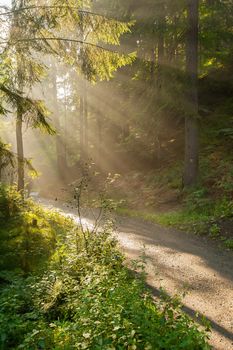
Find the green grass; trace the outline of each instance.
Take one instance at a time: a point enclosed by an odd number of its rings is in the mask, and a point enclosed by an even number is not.
[[[193,213],[188,212],[190,211],[183,210],[166,213],[161,213],[157,214],[128,209],[124,208],[118,208],[117,211],[120,215],[126,215],[131,217],[140,218],[155,223],[165,226],[169,226],[180,229],[186,230],[190,232],[194,232],[194,230],[199,231],[209,222],[210,218],[207,214],[202,214],[193,212]]]
[[[171,227],[188,232],[201,235],[208,235],[214,239],[220,240],[226,248],[233,250],[232,239],[228,239],[221,235],[221,231],[218,222],[224,219],[232,219],[233,215],[233,202],[225,198],[214,203],[210,200],[202,199],[202,198],[194,200],[195,194],[194,192],[188,197],[187,197],[185,206],[178,211],[173,211],[166,213],[150,213],[137,210],[133,210],[125,208],[117,208],[116,212],[120,215],[125,215],[131,217],[138,218],[164,226]]]
[[[225,247],[231,250],[233,250],[233,239],[227,239],[223,241],[225,242],[224,243]]]
[[[201,350],[209,349],[205,332],[181,310],[179,298],[169,298],[164,292],[159,299],[154,300],[145,286],[145,275],[141,260],[133,265],[138,271],[137,275],[131,272],[124,266],[124,258],[118,249],[117,243],[107,230],[94,234],[86,232],[85,236],[72,221],[54,212],[46,211],[29,201],[24,201],[14,189],[1,188],[0,203],[1,220],[6,230],[2,229],[0,238],[7,250],[1,263],[0,278],[0,349],[51,350],[87,349],[92,350],[150,350],[159,349],[176,350],[180,349]],[[35,260],[32,256],[40,246],[40,255]],[[12,238],[9,228],[16,230]],[[15,253],[17,243],[19,251]],[[13,261],[10,254],[14,255]],[[209,325],[205,324],[207,330]]]
[[[232,199],[233,187],[233,159],[231,150],[232,148],[232,133],[228,133],[233,130],[229,126],[232,121],[232,106],[233,100],[229,99],[221,105],[219,105],[213,113],[202,120],[202,126],[200,132],[200,173],[198,186],[187,191],[182,191],[181,181],[182,177],[183,165],[183,161],[172,161],[156,171],[151,172],[150,176],[142,176],[141,187],[147,185],[152,195],[157,189],[163,201],[163,195],[162,188],[165,192],[169,189],[175,189],[179,194],[179,203],[181,207],[179,210],[171,211],[164,213],[151,213],[123,208],[117,209],[118,213],[130,216],[138,217],[166,226],[174,227],[189,232],[193,232],[199,234],[210,234],[213,238],[217,238],[219,234],[219,229],[215,227],[219,221],[233,217],[233,203]],[[137,198],[136,204],[142,202],[145,208],[145,201],[142,193],[141,197]],[[131,202],[129,197],[128,203],[134,208],[134,203]],[[229,248],[232,244],[226,243]],[[152,206],[154,199],[153,194],[152,197]]]

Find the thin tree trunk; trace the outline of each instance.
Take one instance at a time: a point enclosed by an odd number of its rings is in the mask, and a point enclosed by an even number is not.
[[[57,122],[57,129],[58,131],[56,137],[56,144],[57,162],[57,167],[59,172],[59,176],[64,179],[66,175],[67,170],[66,151],[66,147],[64,143],[63,139],[60,133],[61,133],[60,123],[58,124]]]
[[[81,164],[84,160],[84,156],[85,140],[85,96],[84,98],[85,92],[84,94],[85,88],[85,79],[84,82],[82,80],[81,84],[82,90],[81,88],[80,105],[80,158]],[[81,40],[84,41],[84,30],[83,15],[81,12],[80,16],[81,28],[80,27],[81,33]],[[84,69],[84,65],[83,54],[84,56],[83,46],[82,46],[80,51],[81,61],[82,72],[84,75],[84,80],[85,78]],[[81,2],[81,9],[84,10],[84,5],[83,0]]]
[[[188,0],[188,27],[187,32],[186,55],[186,69],[189,85],[187,93],[188,107],[185,123],[185,158],[184,175],[183,179],[185,188],[195,185],[197,183],[198,175],[199,151],[199,137],[198,114],[198,34],[199,0]]]
[[[84,102],[83,100],[84,106],[84,143],[85,157],[88,158],[88,105],[87,94],[87,90],[86,81],[84,84]]]
[[[18,179],[17,183],[18,187],[18,191],[23,191],[25,186],[24,171],[24,155],[23,138],[23,134],[22,130],[23,126],[23,114],[22,107],[21,107],[18,102],[16,116],[16,133],[17,155],[17,173]],[[18,89],[22,94],[23,90],[23,73],[20,60],[20,52],[17,46],[16,48],[16,52],[17,52],[19,56],[17,59],[17,79]],[[15,28],[19,29],[19,26],[18,19],[16,11],[13,16],[13,23],[12,25],[14,30]],[[16,1],[12,0],[11,4],[12,8],[16,6]],[[20,6],[23,5],[23,0],[21,0],[19,4]]]
[[[101,117],[99,114],[97,117],[97,136],[98,134],[97,140],[98,144],[97,145],[97,152],[98,166],[101,166],[102,160],[102,140],[103,142],[102,137],[102,122]]]
[[[25,184],[24,173],[24,155],[23,138],[22,129],[23,125],[22,118],[22,111],[19,105],[17,109],[16,128],[16,134],[17,150],[17,154],[18,160],[17,164],[18,178],[18,191],[23,191],[24,189]]]
[[[83,161],[84,157],[84,101],[83,96],[80,96],[80,158],[81,162]]]
[[[56,132],[57,130],[56,137],[56,147],[57,167],[60,178],[64,179],[66,174],[67,167],[66,158],[66,150],[63,138],[61,134],[61,128],[59,110],[57,94],[57,74],[56,67],[54,63],[52,63],[52,82],[53,88],[52,93],[53,99],[53,103],[55,110],[54,109],[55,120]]]
[[[64,87],[64,91],[65,95],[64,100],[64,137],[62,139],[62,145],[63,149],[62,152],[63,158],[63,162],[65,170],[66,171],[68,167],[67,164],[67,134],[68,136],[67,127],[67,108],[68,110],[67,103],[68,105],[67,96],[67,90],[66,83],[65,81]]]
[[[2,157],[0,154],[0,183],[2,180]]]
[[[162,98],[163,78],[163,70],[165,62],[165,41],[164,37],[165,15],[165,10],[164,5],[162,2],[160,6],[159,22],[158,45],[158,60],[157,81],[157,109],[160,110],[161,106],[162,102]],[[157,113],[156,120],[155,140],[156,148],[156,158],[157,162],[160,162],[162,157],[161,152],[161,141],[160,137],[161,131],[161,113],[160,111]]]
[[[165,59],[164,41],[164,37],[165,17],[165,10],[164,5],[162,2],[160,9],[161,13],[160,11],[159,26],[160,28],[158,36],[158,80],[157,78],[158,91],[159,95],[161,93],[162,83],[162,79],[163,67],[165,63],[164,61]]]
[[[25,183],[24,164],[24,156],[23,135],[23,113],[22,108],[18,103],[17,107],[16,124],[16,134],[17,154],[17,165],[18,185],[18,191],[23,191],[25,187]],[[20,65],[20,61],[17,62],[18,67],[17,70],[18,70],[17,74],[18,80],[18,87],[21,92],[23,92],[22,67],[21,69]]]

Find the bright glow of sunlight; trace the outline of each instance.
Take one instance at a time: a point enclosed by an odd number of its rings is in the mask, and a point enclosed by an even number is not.
[[[0,0],[0,6],[10,6],[11,4],[11,0]]]

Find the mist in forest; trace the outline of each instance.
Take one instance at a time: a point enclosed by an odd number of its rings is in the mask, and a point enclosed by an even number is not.
[[[210,43],[211,35],[207,30],[209,23],[221,22],[221,31],[230,32],[228,25],[231,20],[231,13],[226,14],[226,9],[221,1],[211,3],[212,13],[206,1],[185,3],[177,1],[119,1],[121,2],[99,0],[95,2],[88,2],[80,8],[73,6],[67,12],[67,7],[52,8],[46,3],[28,2],[29,7],[11,14],[10,2],[1,1],[1,21],[5,33],[16,46],[9,44],[9,48],[2,46],[3,64],[10,67],[20,66],[24,82],[17,82],[17,72],[12,81],[13,90],[22,88],[23,97],[30,98],[32,103],[43,100],[46,119],[36,121],[26,112],[20,116],[21,122],[16,142],[15,130],[17,109],[10,107],[8,113],[1,121],[0,135],[4,142],[11,144],[13,152],[21,158],[27,158],[38,173],[38,178],[31,181],[25,176],[27,182],[33,183],[35,189],[49,193],[68,186],[81,175],[84,164],[92,167],[93,172],[99,172],[104,176],[110,173],[124,174],[132,172],[156,172],[172,163],[174,159],[184,167],[182,180],[186,187],[197,183],[199,158],[199,121],[202,116],[209,113],[212,100],[208,101],[208,91],[213,81],[218,81],[220,75],[224,78],[230,70],[230,44],[223,55],[217,54],[226,44],[218,32],[215,33],[215,40]],[[32,21],[28,22],[35,14],[40,17],[42,24],[34,38]],[[8,59],[17,51],[21,53],[20,62],[17,56],[9,63],[5,61],[4,50],[9,50]],[[43,133],[43,128],[48,130],[47,122],[55,132]],[[61,21],[69,15],[70,24]],[[46,33],[47,38],[37,37]],[[217,18],[213,18],[213,13],[219,14]],[[28,29],[25,23],[30,23]],[[17,150],[19,143],[21,151]]]
[[[208,343],[218,350],[232,349],[232,282],[233,210],[233,0],[0,0],[0,311],[0,349],[211,349]]]
[[[85,158],[85,163],[93,168],[93,172],[98,170],[104,175],[110,173],[117,173],[130,169],[125,160],[124,149],[121,145],[129,135],[129,126],[128,122],[129,108],[126,112],[121,105],[125,96],[118,94],[110,82],[102,82],[94,85],[76,73],[73,69],[66,65],[61,64],[50,56],[45,63],[51,66],[43,82],[34,86],[30,94],[35,99],[43,100],[49,112],[48,120],[57,133],[53,135],[47,135],[39,130],[32,129],[25,123],[23,130],[25,158],[30,159],[33,167],[38,173],[38,178],[31,180],[28,175],[26,182],[33,186],[34,191],[41,191],[46,194],[60,192],[60,190],[80,177],[82,172],[82,162]],[[14,116],[9,115],[7,119],[1,122],[0,136],[12,146],[12,150],[17,153]],[[81,120],[80,115],[82,113],[81,108],[85,109],[85,120]],[[83,99],[86,105],[82,107]]]

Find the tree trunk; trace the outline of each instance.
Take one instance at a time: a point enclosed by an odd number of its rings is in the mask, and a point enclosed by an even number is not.
[[[59,176],[63,179],[65,178],[67,171],[66,152],[66,148],[63,140],[61,135],[59,134],[60,132],[60,130],[59,130],[56,136],[56,144],[57,162],[57,166],[59,174]]]
[[[68,136],[67,127],[67,121],[68,105],[67,96],[67,92],[66,81],[64,84],[64,95],[65,93],[64,100],[64,126],[63,137],[61,137],[61,143],[62,151],[61,151],[63,166],[65,168],[65,172],[67,172],[68,165],[67,164],[67,134]]]
[[[24,173],[24,155],[23,138],[23,134],[22,130],[23,126],[23,114],[22,107],[21,107],[18,102],[17,106],[16,119],[16,133],[17,155],[17,173],[18,179],[17,183],[18,187],[18,191],[24,191],[25,184]],[[23,69],[21,65],[21,62],[20,51],[17,46],[16,48],[16,52],[17,52],[19,56],[17,59],[17,86],[21,94],[23,91],[23,84],[24,86],[23,77]],[[17,13],[15,12],[13,16],[13,20],[12,27],[14,30],[15,28],[19,29]],[[12,0],[11,5],[12,3],[12,8],[16,5],[16,1]],[[19,6],[23,5],[23,4],[22,0],[21,0],[19,4]]]
[[[162,157],[161,150],[161,121],[162,117],[160,111],[162,103],[162,99],[163,77],[163,70],[165,62],[165,47],[164,49],[165,43],[164,37],[165,17],[165,8],[163,3],[162,2],[160,6],[159,21],[158,46],[158,60],[157,81],[156,79],[157,87],[157,109],[158,111],[156,117],[155,143],[156,147],[156,163],[160,162]]]
[[[103,123],[102,125],[102,120],[100,115],[98,115],[96,120],[97,124],[97,160],[98,166],[102,167],[101,166],[102,162],[102,130]]]
[[[187,77],[189,84],[187,94],[187,102],[188,108],[185,121],[185,161],[183,183],[185,187],[189,187],[193,186],[197,183],[198,175],[199,151],[199,137],[198,114],[198,34],[199,0],[188,0],[188,4],[187,8],[188,12],[188,27],[187,32],[186,55],[186,67]]]
[[[2,180],[2,157],[0,154],[0,183]]]
[[[83,101],[84,105],[84,145],[85,157],[87,160],[88,156],[88,105],[87,94],[87,90],[86,81],[84,84],[84,97]]]
[[[81,65],[83,76],[83,82],[81,79],[81,84],[80,105],[80,160],[82,164],[84,162],[84,158],[85,138],[85,88],[85,64],[83,59],[84,53],[83,44],[80,49]],[[84,28],[83,17],[83,13],[81,12],[80,16],[80,20],[81,28],[80,27],[81,34],[80,32],[81,37],[81,41],[84,41]],[[84,10],[84,4],[83,0],[81,0],[81,9]]]
[[[162,86],[162,75],[163,67],[165,63],[164,61],[165,59],[164,41],[164,37],[165,17],[165,11],[164,4],[161,4],[160,11],[161,11],[159,17],[159,25],[158,42],[158,76],[157,80],[158,92],[160,94]]]
[[[56,67],[54,63],[52,63],[52,83],[53,87],[52,90],[52,94],[54,109],[54,122],[56,129],[57,132],[55,138],[56,136],[56,149],[57,167],[60,178],[64,179],[64,178],[66,174],[67,167],[66,156],[66,147],[63,138],[61,134],[61,130],[60,119],[58,102],[57,95],[57,74]]]
[[[23,191],[24,189],[25,184],[24,173],[24,157],[23,138],[22,129],[23,125],[22,120],[22,112],[20,107],[19,105],[17,109],[16,128],[16,134],[17,150],[17,154],[18,160],[17,164],[18,180],[18,191]]]
[[[80,157],[81,163],[84,159],[84,101],[83,96],[80,96]]]

